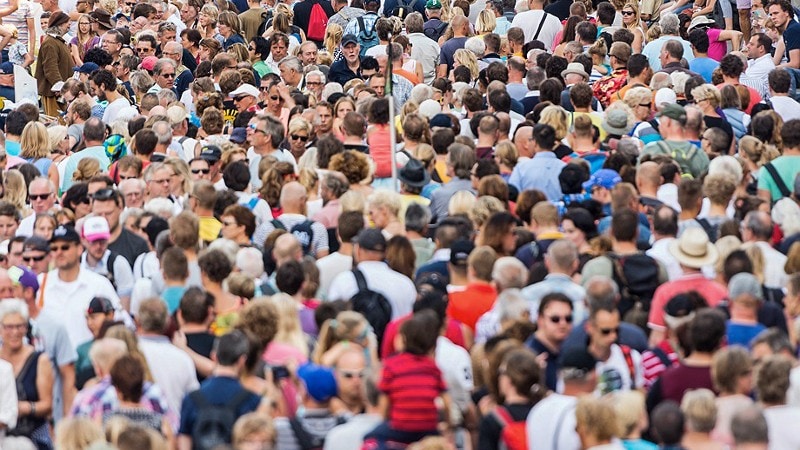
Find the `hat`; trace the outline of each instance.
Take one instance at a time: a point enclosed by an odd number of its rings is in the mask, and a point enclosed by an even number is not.
[[[655,95],[654,100],[656,108],[660,108],[662,105],[669,104],[674,104],[677,100],[677,96],[674,90],[670,88],[665,87],[658,90]]]
[[[440,103],[438,101],[431,99],[426,99],[419,105],[418,109],[418,113],[425,119],[429,119],[441,113],[442,108]]]
[[[235,127],[231,132],[230,137],[230,141],[237,144],[243,144],[246,140],[246,128],[242,127]]]
[[[91,299],[91,300],[87,310],[87,314],[103,313],[104,314],[110,313],[114,311],[113,305],[109,299],[104,297],[95,297]]]
[[[664,308],[664,319],[667,326],[674,330],[683,324],[692,320],[695,314],[696,306],[691,297],[685,294],[678,294],[667,302]]]
[[[614,169],[601,169],[590,176],[589,180],[582,184],[585,191],[590,192],[592,188],[599,186],[610,190],[619,183],[623,181],[620,176]]]
[[[436,290],[443,293],[447,292],[447,279],[441,273],[437,272],[424,272],[415,278],[415,284],[418,288],[423,285],[430,285]]]
[[[208,145],[201,148],[200,157],[205,160],[212,164],[217,162],[220,160],[222,152],[218,146],[212,145]]]
[[[466,266],[470,253],[476,248],[472,241],[461,239],[452,243],[450,254],[450,263],[456,266]]]
[[[257,98],[260,93],[259,89],[252,85],[247,83],[244,83],[228,95],[232,98],[235,98],[239,96],[252,96]]]
[[[585,347],[576,346],[566,349],[563,353],[560,363],[560,369],[576,369],[589,373],[594,370],[597,364],[597,360],[591,355]]]
[[[28,268],[20,266],[12,266],[6,271],[13,284],[20,285],[24,288],[32,288],[34,292],[37,292],[39,288],[39,283],[36,274]]]
[[[687,30],[687,32],[691,32],[693,28],[698,27],[696,26],[715,24],[715,20],[705,15],[699,15],[701,16],[694,17],[691,21]]]
[[[31,236],[24,241],[23,247],[23,251],[29,250],[36,251],[49,252],[50,250],[49,244],[47,240],[41,237],[37,236]]]
[[[159,59],[155,56],[146,56],[142,61],[139,66],[140,69],[143,69],[149,71],[147,72],[151,72],[153,71],[155,66]]]
[[[153,217],[142,230],[148,235],[148,240],[154,248],[159,234],[165,230],[168,230],[169,228],[168,222],[164,219],[160,217]]]
[[[612,109],[606,113],[601,125],[604,130],[610,134],[615,135],[625,135],[630,131],[631,125],[628,119],[628,115],[623,109]]]
[[[341,47],[344,47],[351,43],[356,44],[358,44],[358,40],[355,34],[350,33],[345,35],[344,35],[341,42]]]
[[[442,5],[440,1],[441,0],[428,0],[425,4],[425,9],[434,10],[438,9],[442,9]]]
[[[106,240],[110,238],[110,231],[108,223],[104,217],[95,216],[87,218],[83,225],[82,232],[85,239],[90,242],[94,242],[100,240]]]
[[[49,243],[52,243],[58,241],[65,241],[69,242],[80,243],[80,237],[73,227],[72,227],[62,225],[55,229]]]
[[[9,62],[5,62],[1,64],[0,65],[0,74],[13,74],[14,72],[14,67],[13,63]]]
[[[671,242],[669,246],[669,251],[678,261],[682,265],[691,268],[698,269],[716,262],[718,257],[718,253],[716,247],[710,242],[707,234],[704,229],[698,226],[685,229],[682,233],[679,238]]]
[[[566,69],[561,72],[562,79],[567,76],[565,75],[572,74],[577,74],[581,75],[584,79],[584,81],[588,81],[590,77],[586,72],[583,64],[579,63],[569,63]]]
[[[127,146],[124,137],[120,134],[111,134],[103,143],[104,150],[106,155],[112,163],[127,155]]]
[[[170,125],[176,125],[181,123],[190,117],[189,112],[182,106],[178,105],[174,105],[167,108],[167,115]]]
[[[760,301],[764,300],[762,285],[752,273],[742,272],[732,276],[728,283],[728,297],[731,301],[735,301],[739,297],[745,294],[749,294],[756,299]]]
[[[98,23],[104,27],[110,29],[115,28],[111,22],[111,17],[110,13],[103,9],[96,9],[88,15]]]
[[[611,46],[608,55],[616,57],[620,61],[626,62],[630,59],[632,51],[631,46],[626,43],[622,42],[614,42]]]
[[[440,113],[433,116],[430,121],[430,128],[436,127],[440,127],[451,128],[452,126],[452,121],[449,115]]]
[[[412,187],[420,188],[426,185],[430,182],[430,175],[420,160],[411,158],[399,172],[398,175],[400,182]]]
[[[380,4],[380,0],[367,0],[363,3],[366,4],[375,3]]]
[[[311,398],[320,403],[326,402],[337,394],[337,389],[336,380],[332,369],[311,363],[298,367],[297,375],[303,382],[307,392]]]
[[[664,105],[660,111],[655,115],[658,117],[663,117],[665,116],[669,118],[677,121],[681,123],[681,124],[685,124],[687,119],[686,112],[685,108],[678,104],[674,103],[670,103]]]
[[[96,71],[100,68],[96,63],[92,62],[87,62],[80,66],[73,67],[73,71],[84,74],[90,74]]]
[[[356,237],[355,241],[360,248],[378,252],[385,252],[386,248],[386,240],[380,229],[374,228],[367,228],[360,231]]]
[[[69,22],[70,20],[69,16],[65,13],[61,11],[57,11],[51,15],[46,28],[51,28],[59,26]]]

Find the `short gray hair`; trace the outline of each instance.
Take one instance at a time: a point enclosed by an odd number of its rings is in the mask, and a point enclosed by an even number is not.
[[[27,321],[29,317],[29,312],[27,304],[23,300],[17,299],[4,299],[0,304],[0,321],[4,320],[6,316],[13,314],[17,314],[23,317],[24,320]]]
[[[525,313],[530,311],[530,307],[519,289],[514,288],[512,289],[507,289],[500,293],[498,296],[494,307],[497,314],[498,319],[501,323],[507,320],[511,320],[520,318]]]
[[[177,65],[175,61],[169,58],[160,58],[156,63],[153,70],[154,74],[161,74],[161,73],[166,65],[169,65],[174,68],[177,68]]]
[[[152,131],[156,134],[159,144],[164,145],[169,145],[172,141],[172,127],[168,122],[164,121],[156,121],[152,126]]]
[[[762,410],[756,406],[752,405],[745,409],[741,410],[734,415],[731,421],[731,429],[735,444],[761,443],[765,444],[769,442],[768,424]]]
[[[422,233],[431,221],[431,213],[429,209],[417,203],[413,202],[406,209],[405,218],[404,216],[406,230]]]
[[[322,83],[325,84],[327,80],[325,75],[322,71],[318,70],[311,70],[305,75],[305,79],[307,83],[308,81],[309,76],[319,76]]]
[[[251,247],[247,247],[239,250],[236,255],[236,262],[235,266],[238,267],[241,272],[250,277],[255,279],[260,277],[264,272],[264,265],[262,255],[260,251]]]
[[[527,285],[529,270],[520,260],[514,257],[507,256],[496,259],[492,273],[492,281],[497,285],[499,290],[502,291],[509,289],[520,289]]]
[[[592,277],[585,282],[586,294],[586,303],[591,308],[593,304],[606,304],[608,303],[615,304],[619,295],[619,289],[617,283],[610,278],[606,276],[597,275]]]
[[[407,33],[422,33],[424,26],[424,19],[421,13],[415,11],[415,12],[409,14],[405,19],[405,24]]]
[[[465,44],[464,48],[475,54],[477,58],[481,58],[486,50],[486,46],[481,37],[474,36],[468,39]]]
[[[278,64],[279,68],[282,67],[286,67],[292,69],[301,74],[303,73],[303,67],[301,61],[295,56],[285,56]]]
[[[662,14],[659,23],[663,35],[678,35],[679,32],[680,22],[679,18],[676,14],[670,13],[666,14]]]
[[[526,79],[526,83],[529,90],[538,90],[541,83],[546,79],[546,75],[544,70],[538,66],[535,66],[527,71]]]

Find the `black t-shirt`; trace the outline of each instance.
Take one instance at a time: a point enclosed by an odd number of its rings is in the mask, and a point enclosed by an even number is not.
[[[149,252],[149,248],[146,241],[140,237],[135,235],[124,227],[118,238],[110,244],[108,248],[112,251],[124,257],[129,263],[133,267],[135,260],[140,254],[144,254]]]
[[[496,450],[500,448],[500,444],[503,428],[496,418],[494,413],[485,415],[479,424],[479,443],[478,448],[485,450]],[[518,404],[506,405],[500,406],[506,410],[515,422],[521,421],[525,421],[530,411],[535,405],[529,403],[525,404]]]
[[[726,149],[722,154],[728,154],[728,150],[730,147],[734,134],[732,127],[728,122],[724,120],[720,117],[712,117],[707,115],[703,117],[706,128],[714,128],[714,127],[722,129],[729,136]]]
[[[196,353],[205,357],[210,358],[211,352],[213,348],[215,337],[213,334],[206,332],[200,332],[198,333],[188,333],[185,335],[187,340],[187,346]],[[198,373],[197,377],[200,383],[206,378]]]

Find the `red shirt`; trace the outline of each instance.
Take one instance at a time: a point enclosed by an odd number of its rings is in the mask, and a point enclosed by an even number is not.
[[[474,332],[476,323],[480,316],[489,311],[493,306],[497,296],[497,291],[491,284],[484,282],[474,282],[468,284],[464,290],[456,292],[449,293],[449,298],[447,310],[447,316],[457,320],[467,326]]]
[[[396,350],[394,343],[395,338],[399,332],[400,326],[413,315],[409,314],[390,322],[385,329],[380,351],[383,359],[394,354]],[[461,325],[458,321],[446,317],[446,326],[445,335],[451,342],[468,350],[464,337]]]
[[[664,314],[664,309],[667,303],[676,295],[690,291],[696,291],[704,298],[710,307],[715,307],[727,297],[727,288],[713,280],[706,279],[702,274],[689,274],[677,279],[663,284],[657,288],[654,294],[648,319],[648,327],[656,329],[665,329]]]
[[[378,387],[380,391],[388,395],[390,401],[389,414],[389,423],[391,428],[399,431],[420,432],[437,430],[438,416],[435,399],[444,392],[446,388],[441,372],[432,357],[416,355],[404,352],[388,358],[384,362],[381,379]]]

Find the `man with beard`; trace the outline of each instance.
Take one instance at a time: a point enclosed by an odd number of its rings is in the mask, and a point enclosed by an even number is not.
[[[97,71],[91,76],[90,85],[93,92],[97,96],[100,101],[108,101],[108,104],[103,115],[103,123],[113,123],[123,109],[130,107],[130,103],[116,91],[117,83],[116,77],[108,70],[102,69]]]

